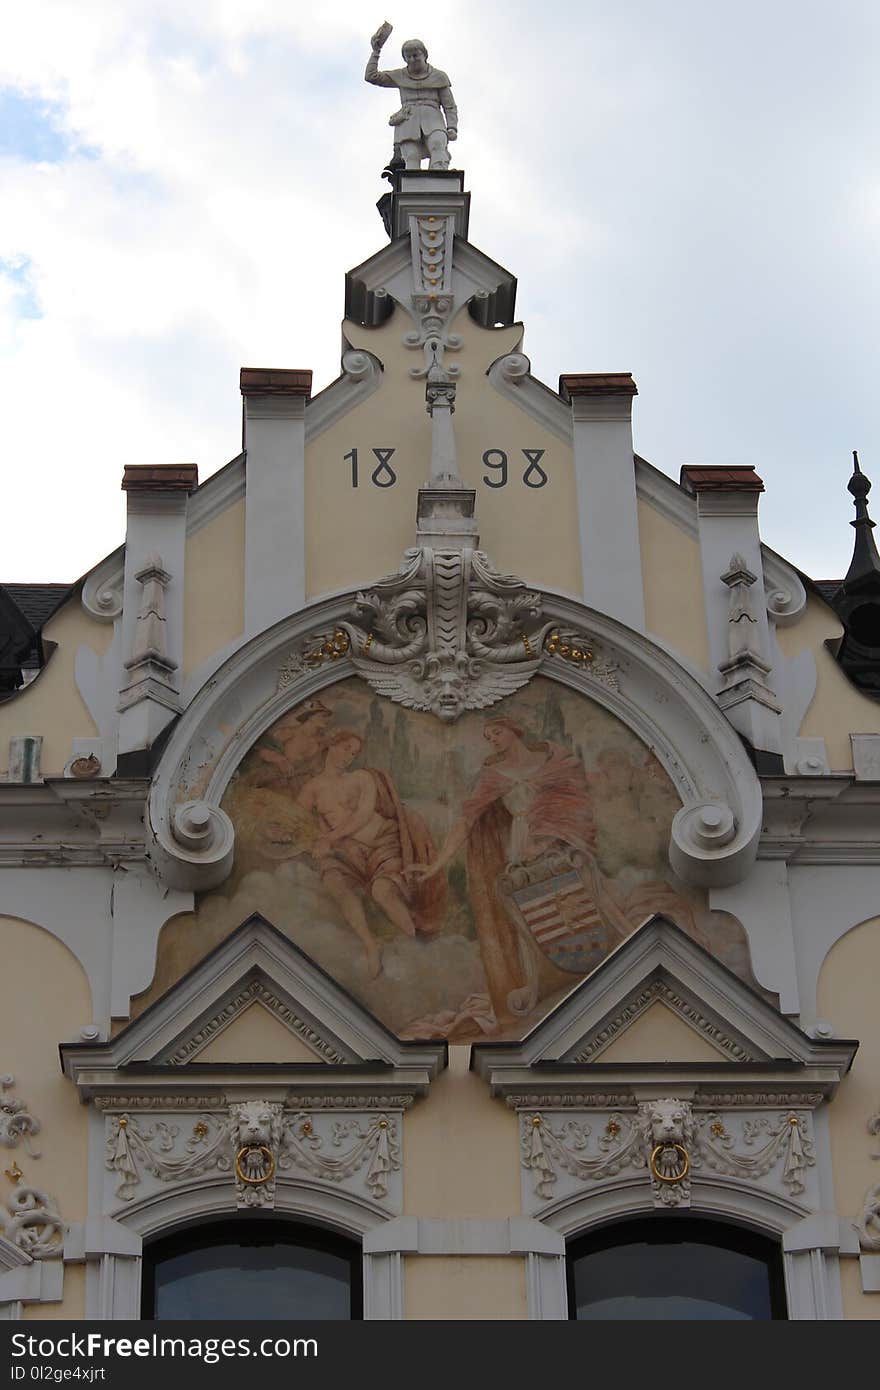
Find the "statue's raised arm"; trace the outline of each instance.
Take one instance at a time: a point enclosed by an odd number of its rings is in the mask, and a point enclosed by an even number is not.
[[[380,70],[378,65],[381,49],[392,31],[392,27],[386,20],[371,38],[371,55],[366,65],[365,80],[371,84],[400,89],[401,108],[388,119],[395,131],[395,156],[391,164],[402,164],[408,169],[419,169],[423,159],[428,158],[430,169],[447,169],[450,162],[448,142],[457,139],[458,114],[447,73],[429,65],[427,49],[421,40],[407,40],[401,48],[406,67],[398,69]]]

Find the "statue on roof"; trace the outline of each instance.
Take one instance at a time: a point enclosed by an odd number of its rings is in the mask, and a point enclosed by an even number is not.
[[[365,80],[371,84],[400,89],[401,108],[388,119],[395,131],[394,152],[390,168],[420,169],[422,159],[428,158],[430,169],[448,169],[450,161],[448,142],[456,140],[458,116],[448,74],[428,64],[428,49],[420,39],[406,40],[401,49],[406,67],[381,71],[378,66],[379,55],[393,28],[386,20],[371,39],[371,55],[366,65]]]

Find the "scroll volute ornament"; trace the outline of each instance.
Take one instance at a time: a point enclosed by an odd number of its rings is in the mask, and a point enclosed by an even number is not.
[[[541,599],[518,578],[498,574],[485,552],[467,547],[440,548],[424,545],[407,550],[400,570],[357,596],[350,616],[340,622],[332,637],[320,633],[314,640],[314,652],[335,651],[346,638],[352,666],[376,691],[409,708],[432,712],[445,722],[454,722],[464,711],[487,708],[526,684],[541,664],[543,643],[554,625],[543,618]]]

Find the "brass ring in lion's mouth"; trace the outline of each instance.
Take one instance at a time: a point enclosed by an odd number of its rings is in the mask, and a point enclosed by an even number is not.
[[[690,1164],[689,1156],[687,1150],[680,1144],[669,1145],[665,1144],[658,1144],[653,1149],[650,1156],[649,1165],[652,1176],[658,1181],[670,1184],[676,1184],[683,1181],[688,1175]],[[682,1164],[681,1170],[671,1176],[659,1172],[656,1165],[657,1156],[664,1150],[672,1147],[680,1157]]]
[[[235,1172],[238,1179],[246,1185],[262,1185],[271,1180],[275,1172],[275,1158],[270,1149],[264,1145],[244,1145],[238,1151],[235,1158]],[[256,1148],[265,1157],[267,1170],[262,1177],[252,1177],[245,1174],[242,1170],[242,1158]]]

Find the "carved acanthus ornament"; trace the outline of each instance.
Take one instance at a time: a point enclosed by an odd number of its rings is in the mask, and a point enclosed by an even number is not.
[[[187,1182],[209,1173],[231,1174],[236,1186],[237,1206],[274,1208],[276,1182],[285,1175],[306,1175],[336,1185],[360,1176],[368,1195],[378,1202],[388,1197],[389,1175],[400,1170],[399,1121],[394,1112],[382,1111],[336,1117],[317,1109],[290,1110],[278,1103],[251,1100],[232,1103],[224,1114],[204,1113],[190,1126],[158,1119],[148,1124],[127,1113],[108,1119],[106,1167],[117,1175],[116,1196],[125,1202],[134,1199],[146,1171],[161,1182]],[[365,1111],[363,1098],[337,1096],[331,1109],[357,1105]]]
[[[30,1157],[39,1157],[39,1151],[33,1146],[33,1137],[41,1131],[40,1121],[30,1114],[24,1100],[7,1094],[16,1085],[14,1076],[7,1074],[0,1077],[0,1144],[7,1148],[15,1148],[21,1143]]]
[[[560,1120],[548,1111],[523,1110],[521,1117],[522,1166],[533,1174],[535,1195],[544,1202],[553,1199],[560,1171],[572,1176],[578,1185],[591,1185],[614,1177],[628,1169],[645,1169],[655,1206],[689,1206],[693,1171],[704,1167],[733,1178],[757,1182],[774,1172],[789,1196],[797,1197],[805,1191],[805,1171],[816,1163],[806,1115],[803,1111],[784,1111],[750,1117],[738,1122],[715,1111],[695,1113],[692,1103],[666,1098],[641,1103],[633,1113],[615,1109],[589,1123],[571,1116]]]
[[[351,642],[351,659],[356,671],[378,692],[409,708],[431,711],[447,722],[455,719],[465,710],[486,708],[524,685],[540,666],[542,642],[551,625],[542,620],[540,598],[519,579],[498,574],[485,552],[465,547],[436,548],[426,545],[406,551],[401,571],[358,595],[351,619],[340,624]]]

